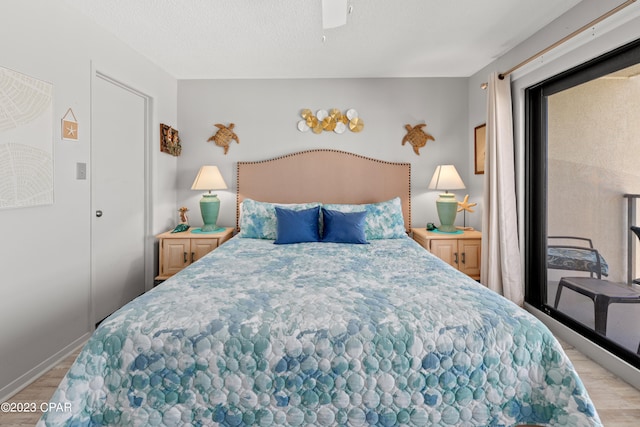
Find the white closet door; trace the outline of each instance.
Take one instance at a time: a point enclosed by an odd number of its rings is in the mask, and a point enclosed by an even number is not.
[[[98,322],[145,291],[145,149],[146,99],[136,92],[98,75],[93,77],[92,104],[92,145],[91,149],[92,169],[91,175],[92,201],[92,289],[93,321]]]

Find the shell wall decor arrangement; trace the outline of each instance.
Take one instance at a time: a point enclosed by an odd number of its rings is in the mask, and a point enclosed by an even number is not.
[[[214,124],[219,129],[216,133],[207,140],[207,142],[213,141],[216,145],[224,148],[224,154],[227,155],[231,141],[234,140],[239,144],[240,142],[238,137],[233,131],[235,124],[231,123],[227,126],[220,124]]]
[[[416,155],[420,155],[419,149],[425,146],[428,140],[432,140],[435,141],[435,138],[431,135],[425,132],[422,128],[427,126],[424,124],[418,124],[414,126],[407,124],[405,126],[407,133],[404,137],[402,141],[403,147],[408,141],[413,147],[413,149]]]
[[[344,114],[338,109],[334,108],[328,111],[322,109],[317,111],[315,115],[310,109],[303,109],[300,114],[302,118],[297,125],[298,131],[305,132],[310,130],[314,133],[319,134],[324,131],[342,134],[348,129],[354,132],[360,132],[364,126],[363,120],[359,117],[358,112],[354,109],[349,109]]]

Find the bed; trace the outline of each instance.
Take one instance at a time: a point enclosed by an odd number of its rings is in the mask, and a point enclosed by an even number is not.
[[[365,425],[388,426],[509,426],[523,424],[578,426],[601,426],[598,415],[577,373],[552,334],[534,317],[428,253],[407,235],[410,219],[410,164],[380,161],[334,150],[314,150],[263,162],[238,163],[238,234],[213,252],[114,313],[97,328],[53,396],[52,406],[72,409],[44,413],[40,426],[81,425],[360,426]],[[322,229],[320,241],[311,241],[307,230]],[[261,198],[262,189],[281,186],[281,190]]]

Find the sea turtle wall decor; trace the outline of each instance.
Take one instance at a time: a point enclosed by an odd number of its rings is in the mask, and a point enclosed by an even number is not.
[[[234,140],[239,144],[239,139],[237,135],[233,132],[234,127],[234,123],[230,123],[228,127],[221,124],[214,124],[219,129],[214,135],[210,137],[207,141],[214,141],[215,145],[220,146],[224,148],[224,154],[227,155],[231,141]]]
[[[419,149],[425,146],[428,140],[432,140],[435,141],[435,139],[432,135],[425,132],[422,128],[427,126],[424,124],[418,124],[414,126],[407,124],[405,126],[407,133],[404,137],[402,141],[402,145],[404,146],[406,142],[409,142],[413,147],[414,152],[418,155],[420,155]]]

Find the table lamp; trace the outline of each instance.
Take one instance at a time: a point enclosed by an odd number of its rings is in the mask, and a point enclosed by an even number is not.
[[[217,166],[211,166],[207,165],[201,167],[195,179],[191,188],[193,190],[207,190],[209,194],[204,194],[200,202],[200,208],[204,224],[201,228],[199,232],[210,233],[217,233],[225,229],[216,225],[219,213],[220,201],[216,194],[211,194],[212,190],[226,189],[228,188]]]
[[[437,231],[452,233],[458,231],[454,225],[457,212],[458,204],[454,194],[447,191],[452,190],[464,189],[465,186],[454,165],[438,165],[429,185],[429,189],[444,190],[436,201],[438,215],[441,223]]]

